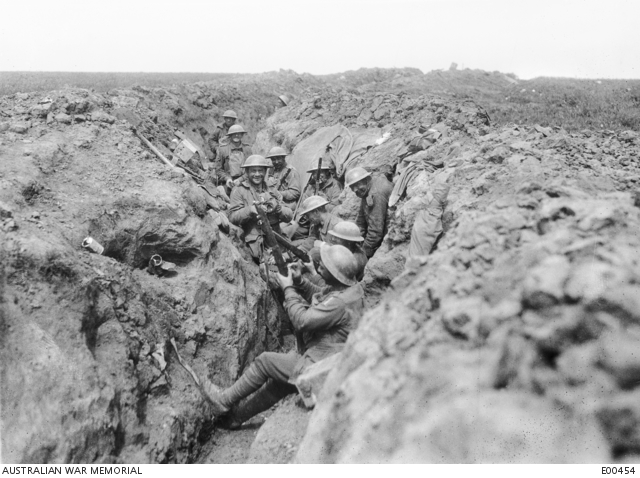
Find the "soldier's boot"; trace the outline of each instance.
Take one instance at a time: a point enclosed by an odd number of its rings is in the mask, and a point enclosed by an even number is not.
[[[229,388],[222,390],[205,377],[202,381],[202,388],[207,398],[212,406],[214,415],[219,416],[228,412],[232,406],[258,389],[262,386],[265,380],[259,372],[255,364],[251,364],[244,374]]]
[[[295,386],[269,379],[260,389],[231,409],[231,413],[220,423],[220,426],[232,430],[236,430],[240,428],[242,424],[258,414],[269,409],[279,401],[288,395],[296,392]]]

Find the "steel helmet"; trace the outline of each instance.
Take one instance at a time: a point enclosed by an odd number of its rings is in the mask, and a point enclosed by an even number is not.
[[[233,124],[229,129],[227,133],[227,136],[238,133],[246,133],[242,125],[237,124]]]
[[[330,203],[326,198],[319,196],[311,196],[303,201],[302,206],[302,210],[299,215],[302,216],[306,214],[311,211]]]
[[[354,255],[345,247],[341,245],[335,245],[323,244],[320,248],[320,257],[324,266],[334,278],[344,285],[351,286],[357,283],[356,279],[358,266]]]
[[[285,150],[281,147],[276,146],[272,148],[271,148],[266,156],[266,158],[276,157],[281,156],[287,156],[287,154]]]
[[[333,162],[330,158],[323,158],[322,165],[321,163],[320,169],[323,170],[328,170],[335,169],[335,166]],[[317,171],[318,167],[318,162],[320,161],[316,161],[314,162],[315,166],[308,170],[307,171],[307,172],[312,173]]]
[[[346,186],[350,186],[354,184],[367,177],[371,176],[371,173],[361,167],[355,167],[347,172],[345,176],[345,180]]]
[[[269,168],[273,167],[271,160],[260,155],[255,154],[248,157],[245,161],[241,168],[246,168],[254,166]]]
[[[361,242],[365,239],[360,235],[360,231],[358,226],[354,223],[349,221],[343,221],[336,224],[333,229],[329,231],[329,234],[342,239],[354,242]]]
[[[285,106],[287,106],[289,102],[289,100],[287,96],[285,95],[280,95],[279,98]]]
[[[227,117],[237,119],[237,115],[235,111],[231,110],[228,110],[223,113],[223,118]]]

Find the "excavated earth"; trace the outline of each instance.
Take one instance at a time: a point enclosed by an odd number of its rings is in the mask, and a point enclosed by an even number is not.
[[[640,458],[640,261],[639,133],[632,131],[569,131],[533,125],[494,127],[480,105],[430,95],[428,91],[385,91],[390,83],[412,82],[412,69],[322,79],[288,72],[251,77],[242,81],[96,92],[73,89],[34,94],[22,93],[0,98],[0,304],[2,460],[13,463],[222,463],[478,463],[542,463],[631,462]],[[175,127],[204,148],[198,127],[209,131],[227,108],[238,110],[256,152],[263,153],[276,144],[291,150],[322,128],[342,123],[355,137],[347,167],[358,165],[393,178],[396,186],[388,235],[366,270],[367,310],[310,413],[294,395],[233,433],[216,428],[209,408],[172,350],[171,339],[194,370],[223,386],[232,383],[259,352],[280,349],[276,308],[234,227],[227,233],[219,230],[216,210],[225,211],[223,201],[211,201],[192,180],[169,170],[150,153],[130,129],[133,124],[166,154]],[[443,233],[430,254],[406,259],[414,217],[432,200],[435,185],[451,187],[442,218]],[[161,277],[147,273],[146,265],[154,253],[176,264],[176,273]],[[347,219],[355,217],[359,200],[348,190],[336,212]],[[420,151],[408,148],[421,126],[438,132]],[[80,246],[88,235],[106,247],[103,255],[92,254]],[[294,99],[288,107],[278,108],[277,95],[284,93]]]

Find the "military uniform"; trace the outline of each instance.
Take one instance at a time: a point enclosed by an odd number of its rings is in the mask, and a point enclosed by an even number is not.
[[[278,381],[294,383],[296,378],[309,366],[342,350],[350,332],[356,327],[364,307],[364,290],[360,284],[338,290],[328,287],[322,287],[315,285],[306,279],[302,279],[301,285],[294,287],[287,287],[284,292],[285,296],[284,306],[296,331],[303,334],[305,352],[301,355],[294,353],[285,354],[269,352],[262,353],[255,361],[258,370],[265,379],[272,378]]]
[[[283,200],[286,205],[295,207],[295,205],[300,197],[300,176],[297,170],[288,164],[280,171],[272,170],[272,174],[270,180],[272,185],[282,194]]]
[[[236,144],[231,142],[226,145],[220,147],[218,153],[218,166],[215,172],[216,177],[219,183],[224,183],[228,179],[237,179],[243,175],[243,171],[241,167],[247,157],[253,154],[252,149],[249,145],[241,143],[240,145],[236,146]]]
[[[314,246],[314,242],[317,240],[328,242],[327,238],[329,231],[333,229],[336,224],[344,220],[331,214],[322,226],[310,225],[308,237],[300,243],[299,247],[306,252],[309,252]]]
[[[373,176],[367,195],[361,199],[360,207],[356,222],[364,238],[363,249],[368,259],[372,257],[381,244],[388,228],[387,213],[389,198],[393,189],[393,184],[387,180],[385,176]]]
[[[325,198],[330,202],[326,206],[327,211],[332,211],[336,206],[340,205],[340,201],[338,199],[342,192],[342,185],[331,176],[323,185],[319,187],[317,195]],[[308,185],[304,193],[302,201],[309,197],[316,195],[315,190],[315,186],[311,185]]]
[[[258,217],[249,210],[255,201],[273,201],[282,202],[282,196],[274,187],[269,187],[263,182],[262,187],[262,191],[258,191],[255,186],[245,179],[231,192],[230,200],[229,217],[230,222],[244,230],[245,242],[249,248],[253,257],[257,259],[261,259],[262,239],[263,232],[258,222]],[[283,204],[280,213],[269,213],[268,216],[270,225],[275,232],[280,232],[280,222],[287,222],[292,219],[293,213],[289,207]]]
[[[229,128],[225,123],[221,124],[222,125],[217,125],[213,133],[207,142],[209,149],[211,150],[212,158],[215,159],[218,153],[218,148],[225,145],[229,143],[229,140],[227,136]]]

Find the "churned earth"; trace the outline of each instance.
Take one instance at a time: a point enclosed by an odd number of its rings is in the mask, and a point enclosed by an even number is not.
[[[637,460],[640,449],[640,355],[640,262],[639,134],[632,130],[567,130],[528,124],[494,127],[481,104],[438,96],[416,86],[415,72],[378,70],[322,79],[284,72],[233,82],[212,82],[161,88],[134,88],[98,93],[80,88],[0,97],[0,304],[2,460],[13,463],[101,463],[532,462],[621,462]],[[166,167],[147,150],[130,128],[134,125],[167,156],[174,128],[179,128],[204,149],[200,127],[213,132],[213,121],[228,107],[238,110],[257,153],[282,144],[296,159],[317,133],[341,123],[352,138],[337,172],[360,165],[394,180],[389,232],[366,272],[367,308],[338,365],[330,374],[312,412],[294,394],[234,432],[219,429],[190,375],[179,365],[171,340],[194,370],[224,387],[234,381],[259,352],[281,350],[275,304],[243,246],[238,229],[219,229],[225,201],[211,197],[189,178]],[[410,236],[418,212],[428,207],[440,186],[448,185],[448,197],[438,218],[443,231],[430,254],[407,258]],[[174,274],[150,275],[146,266],[154,253],[177,265]],[[356,217],[358,199],[347,189],[337,213],[346,218]],[[104,255],[92,254],[80,245],[88,235],[104,246]],[[280,91],[294,98],[288,107],[277,106]]]

